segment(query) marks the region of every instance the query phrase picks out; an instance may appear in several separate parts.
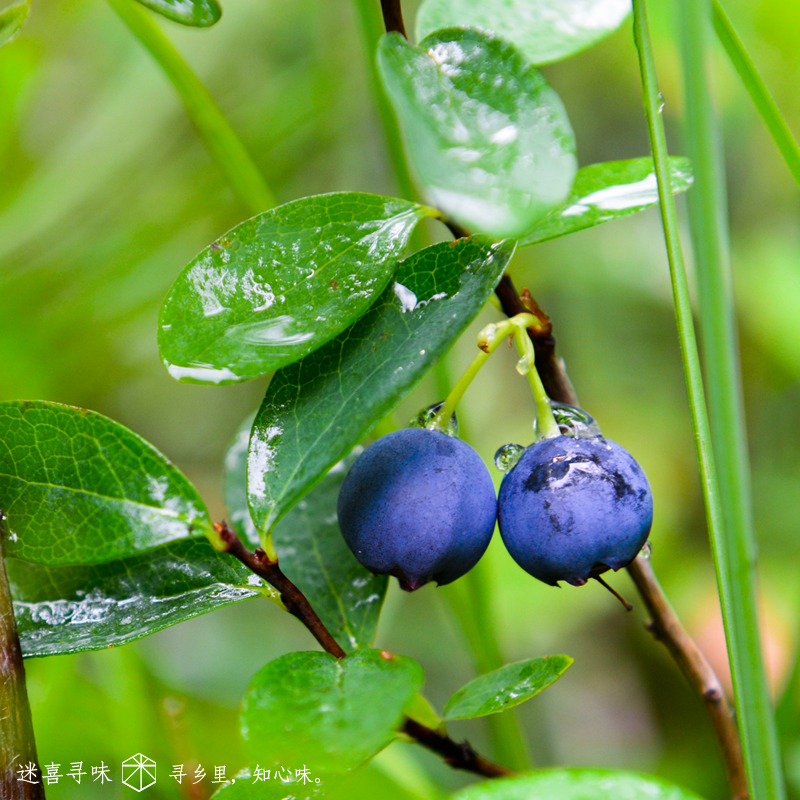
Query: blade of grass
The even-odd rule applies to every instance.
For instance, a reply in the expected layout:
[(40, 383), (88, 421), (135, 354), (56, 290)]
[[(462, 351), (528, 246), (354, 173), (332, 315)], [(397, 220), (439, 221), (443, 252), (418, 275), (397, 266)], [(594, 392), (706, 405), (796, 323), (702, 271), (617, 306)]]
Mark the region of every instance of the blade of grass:
[(399, 192), (407, 200), (417, 200), (417, 192), (407, 166), (402, 139), (395, 117), (385, 93), (377, 71), (376, 53), (378, 42), (384, 32), (384, 25), (379, 3), (375, 0), (354, 0), (360, 29), (368, 65), (369, 78), (383, 128), (390, 160)]
[(800, 186), (800, 147), (773, 97), (721, 4), (714, 0), (712, 7), (714, 28), (718, 38), (785, 161), (796, 182)]
[[(753, 800), (779, 800), (785, 795), (774, 733), (774, 724), (763, 674), (756, 618), (752, 545), (744, 530), (727, 527), (723, 509), (724, 503), (718, 484), (707, 408), (691, 310), (687, 280), (679, 236), (675, 202), (669, 188), (668, 154), (653, 56), (648, 27), (645, 0), (634, 0), (634, 33), (638, 50), (647, 122), (658, 182), (659, 196), (674, 298), (677, 324), (694, 431), (702, 486), (736, 694), (737, 714)], [(724, 450), (723, 458), (738, 458), (738, 453)], [(696, 181), (694, 193), (704, 191)], [(734, 401), (738, 401), (738, 386)]]
[(703, 350), (709, 413), (725, 536), (728, 541), (727, 585), (721, 584), (723, 611), (740, 730), (753, 799), (778, 800), (785, 793), (775, 723), (766, 680), (758, 626), (755, 560), (756, 549), (752, 517), (750, 475), (736, 326), (723, 157), (708, 68), (711, 56), (712, 22), (711, 0), (678, 0), (681, 11), (681, 47), (686, 103), (685, 133), (695, 177), (694, 190), (688, 200), (689, 218), (697, 275), (701, 341)]
[(109, 0), (110, 4), (133, 34), (153, 57), (179, 94), (191, 121), (210, 154), (222, 170), (236, 195), (252, 216), (274, 206), (276, 201), (259, 170), (230, 124), (210, 94), (146, 9), (134, 0)]

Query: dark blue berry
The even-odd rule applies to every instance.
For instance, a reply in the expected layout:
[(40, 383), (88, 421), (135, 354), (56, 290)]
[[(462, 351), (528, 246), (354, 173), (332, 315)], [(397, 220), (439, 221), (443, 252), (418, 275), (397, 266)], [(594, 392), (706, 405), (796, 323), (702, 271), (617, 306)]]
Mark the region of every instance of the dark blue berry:
[(503, 540), (513, 559), (526, 571), (543, 582), (554, 585), (560, 580), (579, 586), (606, 569), (619, 569), (630, 563), (644, 546), (651, 528), (653, 509), (651, 489), (643, 470), (629, 453), (619, 445), (602, 437), (588, 439), (560, 436), (535, 443), (526, 449), (519, 461), (503, 480), (499, 495), (498, 521)]
[(343, 482), (338, 499), (338, 519), (343, 536), (359, 562), (374, 573), (395, 575), (405, 589), (413, 590), (432, 580), (441, 585), (452, 582), (466, 573), (478, 562), (488, 546), (495, 526), (497, 509), (496, 495), (489, 471), (474, 449), (459, 439), (426, 428), (409, 428), (386, 435), (372, 445), (358, 458)]

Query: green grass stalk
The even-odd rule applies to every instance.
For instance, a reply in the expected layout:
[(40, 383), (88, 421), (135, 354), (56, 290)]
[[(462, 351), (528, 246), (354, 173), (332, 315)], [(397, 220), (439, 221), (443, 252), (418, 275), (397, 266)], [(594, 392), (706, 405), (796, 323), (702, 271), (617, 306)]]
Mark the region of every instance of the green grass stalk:
[(714, 28), (718, 38), (786, 163), (796, 183), (800, 186), (800, 147), (762, 77), (721, 4), (714, 0), (712, 7)]
[(209, 92), (166, 36), (151, 14), (135, 0), (109, 0), (110, 4), (133, 34), (152, 56), (175, 88), (195, 129), (211, 155), (225, 175), (235, 194), (251, 216), (275, 206), (276, 201), (254, 161)]
[(708, 66), (711, 58), (712, 18), (711, 0), (679, 0), (686, 110), (685, 135), (694, 173), (694, 188), (687, 202), (697, 275), (701, 340), (703, 348), (710, 425), (718, 478), (719, 495), (726, 545), (719, 568), (721, 598), (742, 744), (753, 800), (779, 800), (785, 793), (774, 716), (767, 687), (758, 624), (754, 538), (749, 465), (739, 360), (727, 214), (727, 204), (721, 143), (712, 98)]
[[(718, 482), (702, 376), (692, 317), (687, 279), (678, 230), (677, 213), (669, 182), (668, 154), (655, 68), (644, 0), (633, 0), (635, 38), (638, 49), (647, 122), (656, 169), (660, 203), (674, 298), (677, 325), (687, 387), (710, 537), (715, 564), (736, 695), (737, 714), (753, 800), (779, 800), (785, 795), (774, 731), (774, 723), (763, 673), (756, 617), (752, 546), (746, 530), (726, 526), (725, 502)], [(741, 473), (741, 453), (723, 449), (721, 456), (729, 476), (732, 458)], [(695, 194), (704, 192), (704, 182), (697, 180), (698, 167), (695, 163)], [(732, 330), (729, 325), (717, 332), (729, 337)], [(738, 403), (739, 393), (737, 387), (732, 402)], [(725, 341), (729, 347), (733, 340), (726, 337)], [(705, 55), (697, 54), (700, 63)]]

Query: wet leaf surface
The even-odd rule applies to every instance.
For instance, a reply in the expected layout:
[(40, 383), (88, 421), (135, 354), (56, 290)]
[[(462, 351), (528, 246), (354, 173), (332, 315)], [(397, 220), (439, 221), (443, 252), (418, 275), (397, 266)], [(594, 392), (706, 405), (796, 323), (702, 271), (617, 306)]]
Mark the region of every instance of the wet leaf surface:
[(142, 555), (98, 565), (84, 566), (46, 567), (8, 559), (7, 563), (21, 644), (24, 656), (41, 656), (100, 649), (125, 643), (231, 603), (257, 596), (262, 582), (232, 557), (218, 555), (204, 538), (167, 544)]
[(465, 27), (489, 30), (512, 43), (534, 64), (542, 64), (566, 58), (595, 44), (617, 29), (632, 10), (630, 0), (491, 0), (424, 0), (417, 14), (416, 30), (419, 40), (442, 28)]
[[(524, 247), (635, 214), (658, 203), (657, 183), (652, 158), (647, 157), (629, 160), (593, 164), (579, 170), (568, 199), (558, 208), (547, 215), (520, 239), (519, 245)], [(692, 183), (691, 165), (688, 159), (681, 157), (670, 157), (669, 162), (672, 192), (677, 194), (688, 190)]]
[(143, 5), (171, 20), (187, 26), (196, 27), (208, 27), (215, 24), (221, 17), (222, 11), (216, 0), (137, 0)]
[(360, 193), (338, 193), (304, 198), (283, 205), (241, 223), (199, 254), (178, 277), (161, 309), (158, 347), (171, 376), (186, 382), (222, 384), (247, 380), (273, 371), (302, 358), (345, 329), (366, 311), (385, 287), (402, 256), (412, 230), (420, 218), (436, 214), (432, 209), (402, 200)]
[(452, 696), (445, 705), (443, 715), (445, 720), (468, 719), (494, 714), (515, 706), (533, 697), (558, 680), (573, 663), (573, 659), (563, 654), (541, 658), (537, 658), (506, 665), (499, 669), (481, 676), (470, 682)]
[(395, 730), (402, 718), (404, 708), (423, 683), (423, 670), (413, 659), (376, 650), (360, 650), (340, 660), (322, 652), (295, 652), (268, 663), (254, 678), (243, 699), (242, 710), (242, 730), (251, 758), (262, 766), (307, 764), (314, 774), (345, 774), (375, 755), (395, 738)]
[(211, 525), (203, 502), (187, 478), (150, 444), (125, 427), (97, 413), (46, 401), (14, 401), (0, 403), (0, 507), (5, 513), (8, 536), (4, 547), (9, 557), (47, 565), (96, 564), (128, 557), (174, 540), (201, 535)]
[(409, 160), (430, 202), (447, 215), (470, 230), (499, 238), (520, 236), (567, 197), (577, 169), (574, 136), (562, 102), (540, 74), (513, 46), (485, 32), (452, 29), (435, 33), (415, 47), (396, 33), (383, 36), (377, 53), (380, 73), (404, 134)]

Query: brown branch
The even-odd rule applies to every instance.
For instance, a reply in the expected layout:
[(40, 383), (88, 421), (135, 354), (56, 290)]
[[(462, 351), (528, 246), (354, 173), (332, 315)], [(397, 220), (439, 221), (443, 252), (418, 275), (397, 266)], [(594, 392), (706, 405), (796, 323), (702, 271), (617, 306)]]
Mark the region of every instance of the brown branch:
[(276, 589), (280, 594), (281, 600), (289, 613), (301, 621), (317, 640), (324, 650), (337, 658), (344, 658), (346, 653), (336, 641), (312, 607), (303, 593), (284, 575), (277, 562), (271, 561), (263, 550), (259, 548), (253, 553), (245, 547), (236, 534), (225, 522), (213, 525), (226, 547), (226, 552), (238, 559), (241, 563)]
[(532, 313), (539, 318), (542, 324), (528, 328), (528, 334), (534, 346), (536, 366), (546, 392), (552, 400), (577, 406), (578, 400), (574, 389), (567, 375), (563, 361), (556, 356), (556, 340), (552, 333), (552, 324), (547, 316), (525, 290), (521, 298), (509, 276), (505, 273), (495, 291), (504, 313), (510, 317), (523, 313)]
[(487, 760), (474, 751), (468, 741), (458, 743), (439, 731), (428, 728), (413, 720), (407, 718), (402, 728), (403, 732), (415, 739), (422, 745), (441, 756), (448, 765), (455, 769), (460, 769), (490, 778), (507, 777), (515, 775), (513, 771), (493, 763)]
[[(31, 713), (26, 688), (25, 671), (2, 548), (3, 529), (0, 525), (0, 799), (5, 800), (44, 800), (45, 793), (37, 756)], [(32, 764), (34, 768), (31, 775), (19, 774), (18, 770), (23, 769)], [(28, 780), (20, 780), (21, 776)]]
[(383, 13), (384, 25), (386, 32), (397, 32), (407, 39), (407, 35), (403, 19), (401, 0), (381, 0), (382, 12)]
[(741, 745), (735, 721), (719, 680), (704, 655), (683, 627), (667, 600), (658, 582), (649, 559), (639, 555), (627, 568), (652, 618), (648, 628), (658, 640), (663, 643), (705, 705), (709, 715), (723, 755), (729, 783), (734, 800), (746, 800), (749, 796)]
[[(236, 558), (245, 566), (280, 592), (281, 599), (287, 610), (302, 622), (317, 640), (324, 650), (337, 658), (344, 658), (346, 653), (336, 641), (300, 590), (280, 569), (277, 561), (271, 561), (263, 550), (249, 551), (230, 527), (224, 522), (213, 525), (226, 547), (224, 551)], [(442, 756), (446, 762), (454, 768), (464, 770), (487, 777), (499, 777), (513, 775), (511, 771), (487, 760), (474, 751), (468, 742), (457, 743), (445, 734), (427, 727), (406, 717), (402, 730), (424, 746)]]

